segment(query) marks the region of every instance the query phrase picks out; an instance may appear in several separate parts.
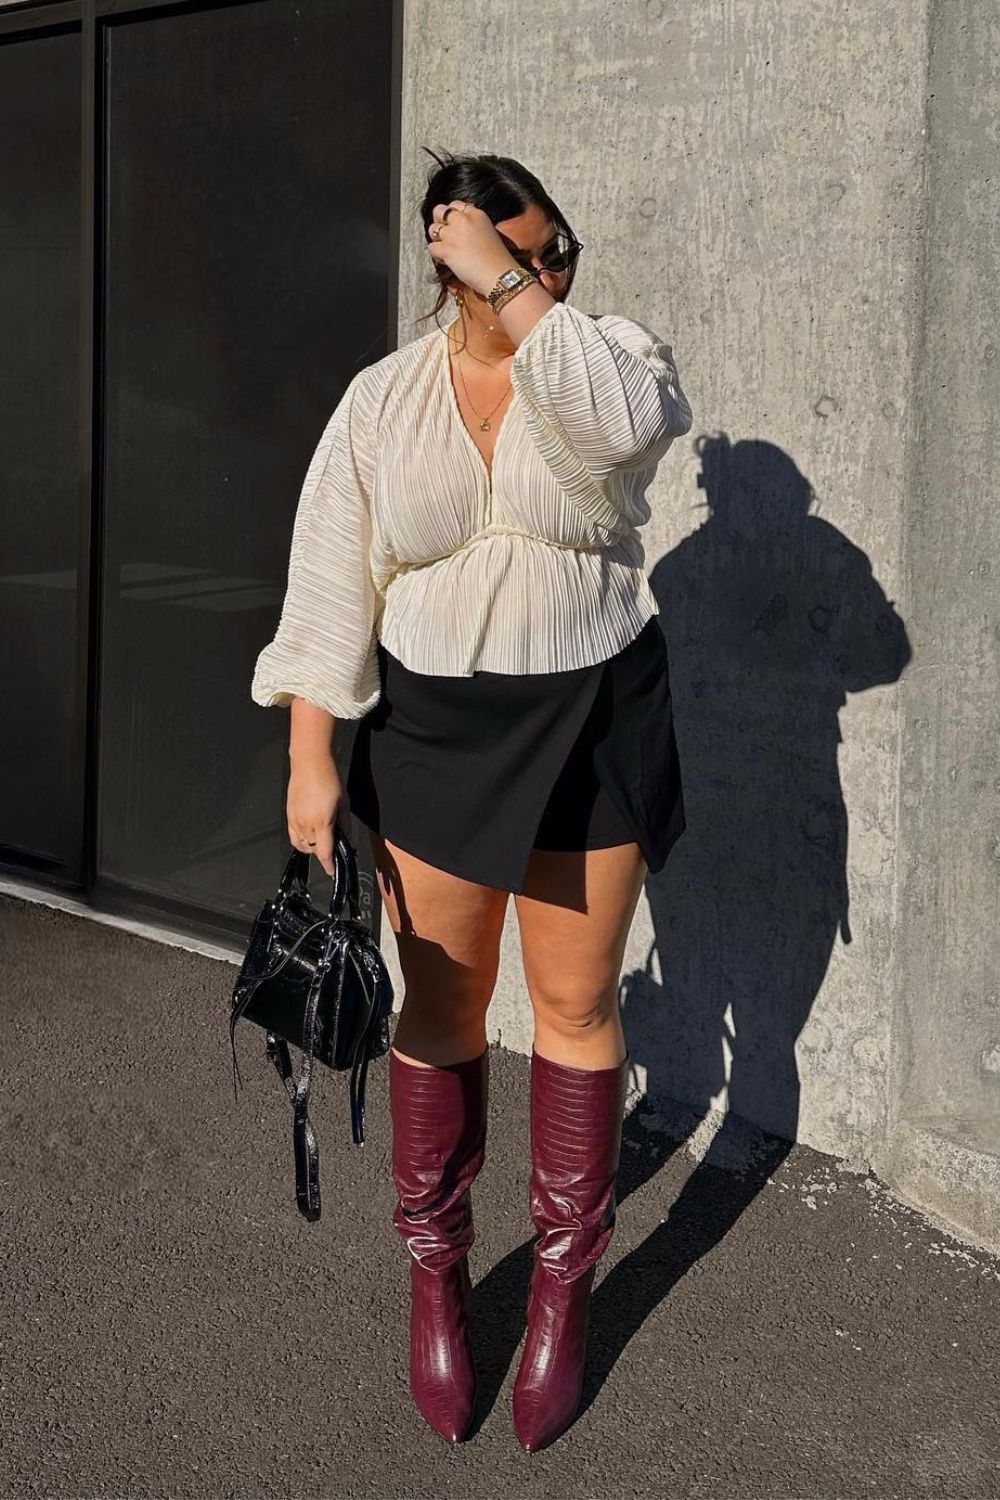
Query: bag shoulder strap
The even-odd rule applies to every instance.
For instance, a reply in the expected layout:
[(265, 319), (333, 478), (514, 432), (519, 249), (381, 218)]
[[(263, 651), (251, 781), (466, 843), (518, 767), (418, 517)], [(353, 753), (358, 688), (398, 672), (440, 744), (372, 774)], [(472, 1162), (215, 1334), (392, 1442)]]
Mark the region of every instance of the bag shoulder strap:
[(299, 1079), (294, 1078), (289, 1050), (285, 1040), (268, 1031), (266, 1035), (266, 1050), (277, 1069), (291, 1101), (293, 1110), (293, 1142), (297, 1206), (308, 1221), (319, 1220), (321, 1211), (318, 1143), (308, 1115), (308, 1109), (320, 994), (324, 979), (330, 967), (332, 950), (336, 935), (331, 925), (328, 929), (323, 949), (311, 981), (304, 1012), (302, 1057)]

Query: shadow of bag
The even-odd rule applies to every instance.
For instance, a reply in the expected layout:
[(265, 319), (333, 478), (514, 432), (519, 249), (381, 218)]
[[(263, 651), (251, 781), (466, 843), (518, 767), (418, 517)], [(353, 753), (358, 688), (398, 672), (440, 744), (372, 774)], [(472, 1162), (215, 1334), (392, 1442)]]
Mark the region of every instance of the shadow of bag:
[[(352, 844), (338, 824), (335, 829), (333, 890), (327, 914), (311, 903), (307, 887), (310, 856), (296, 850), (288, 861), (274, 898), (267, 900), (253, 923), (248, 948), (233, 989), (229, 1027), (236, 1098), (241, 1082), (234, 1034), (238, 1020), (252, 1021), (266, 1032), (266, 1055), (273, 1061), (291, 1101), (297, 1207), (310, 1222), (320, 1218), (318, 1145), (308, 1115), (312, 1063), (314, 1059), (337, 1071), (350, 1071), (350, 1100), (353, 1143), (364, 1144), (365, 1088), (369, 1061), (389, 1052), (393, 986), (376, 938), (359, 914), (357, 856)], [(299, 1078), (293, 1076), (289, 1044), (302, 1050)]]

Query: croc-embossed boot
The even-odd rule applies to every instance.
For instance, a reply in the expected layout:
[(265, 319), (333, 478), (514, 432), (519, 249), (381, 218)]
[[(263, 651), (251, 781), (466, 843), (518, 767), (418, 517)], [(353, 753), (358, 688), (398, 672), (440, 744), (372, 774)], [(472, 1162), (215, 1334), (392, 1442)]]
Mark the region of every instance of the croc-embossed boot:
[(618, 1067), (591, 1071), (558, 1064), (531, 1052), (530, 1109), (531, 1172), (529, 1196), (530, 1214), (540, 1237), (535, 1244), (527, 1314), (527, 1333), (513, 1389), (513, 1420), (519, 1443), (531, 1453), (552, 1444), (575, 1419), (582, 1391), (591, 1293), (597, 1265), (613, 1234), (616, 1212), (616, 1188), (629, 1060), (627, 1056)]
[(467, 1251), (475, 1239), (469, 1188), (483, 1164), (486, 1138), (488, 1079), (488, 1049), (475, 1059), (443, 1067), (419, 1067), (390, 1052), (389, 1079), (393, 1134), (392, 1173), (398, 1196), (392, 1220), (410, 1253), (410, 1386), (415, 1403), (428, 1424), (451, 1444), (463, 1440), (474, 1414), (478, 1383), (467, 1325), (471, 1288)]

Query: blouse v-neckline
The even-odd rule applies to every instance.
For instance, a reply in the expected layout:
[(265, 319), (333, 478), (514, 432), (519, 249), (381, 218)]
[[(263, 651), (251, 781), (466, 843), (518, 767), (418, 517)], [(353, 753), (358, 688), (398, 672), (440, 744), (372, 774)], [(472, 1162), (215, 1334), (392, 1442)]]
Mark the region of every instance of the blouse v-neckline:
[(443, 375), (453, 416), (461, 430), (465, 440), (485, 472), (488, 486), (492, 487), (493, 474), (496, 464), (497, 455), (502, 435), (506, 427), (509, 416), (518, 398), (517, 390), (512, 390), (511, 398), (506, 410), (497, 428), (493, 446), (492, 462), (488, 463), (475, 441), (463, 417), (451, 371), (449, 331), (453, 323), (448, 323), (441, 332)]

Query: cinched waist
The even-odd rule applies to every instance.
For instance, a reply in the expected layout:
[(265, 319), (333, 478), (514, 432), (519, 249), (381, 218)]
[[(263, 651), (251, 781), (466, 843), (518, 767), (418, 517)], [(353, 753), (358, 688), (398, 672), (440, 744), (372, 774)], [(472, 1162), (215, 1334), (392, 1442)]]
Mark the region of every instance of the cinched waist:
[(605, 550), (606, 544), (595, 544), (560, 542), (546, 536), (529, 532), (525, 529), (496, 522), (483, 528), (461, 545), (464, 549), (486, 536), (495, 535), (504, 535), (519, 536), (565, 550), (592, 552)]
[(472, 548), (485, 539), (494, 536), (511, 536), (542, 543), (553, 548), (570, 552), (595, 553), (607, 550), (606, 544), (596, 545), (561, 542), (539, 534), (529, 532), (525, 529), (500, 523), (491, 523), (446, 553), (436, 557), (400, 563), (398, 573), (425, 567), (448, 559)]

